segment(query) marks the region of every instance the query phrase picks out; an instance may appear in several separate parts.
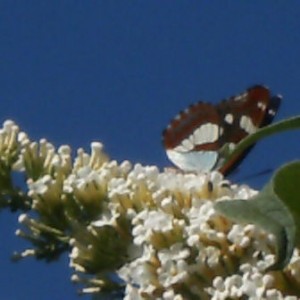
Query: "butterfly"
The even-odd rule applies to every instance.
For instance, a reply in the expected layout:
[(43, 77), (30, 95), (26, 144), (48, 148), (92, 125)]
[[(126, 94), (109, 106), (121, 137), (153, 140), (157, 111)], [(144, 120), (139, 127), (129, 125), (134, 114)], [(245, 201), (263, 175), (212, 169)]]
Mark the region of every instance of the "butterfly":
[(225, 175), (227, 175), (235, 169), (247, 155), (253, 146), (248, 147), (243, 153), (226, 161), (224, 155), (221, 150), (226, 144), (232, 151), (241, 140), (249, 135), (257, 131), (258, 129), (271, 123), (279, 108), (282, 98), (280, 95), (272, 96), (268, 88), (261, 85), (256, 85), (249, 88), (243, 93), (226, 99), (215, 105), (208, 103), (200, 102), (190, 105), (187, 109), (181, 112), (174, 118), (163, 132), (163, 144), (169, 159), (178, 167), (184, 171), (206, 172), (217, 170)]

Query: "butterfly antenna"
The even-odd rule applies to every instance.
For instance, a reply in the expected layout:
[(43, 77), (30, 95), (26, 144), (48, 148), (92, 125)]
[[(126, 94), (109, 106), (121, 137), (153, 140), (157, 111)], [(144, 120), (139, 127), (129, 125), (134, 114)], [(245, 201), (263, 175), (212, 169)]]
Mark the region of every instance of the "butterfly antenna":
[(247, 175), (242, 178), (241, 178), (238, 180), (239, 182), (255, 178), (262, 176), (268, 175), (274, 171), (274, 169), (272, 168), (267, 168), (263, 170), (258, 172)]

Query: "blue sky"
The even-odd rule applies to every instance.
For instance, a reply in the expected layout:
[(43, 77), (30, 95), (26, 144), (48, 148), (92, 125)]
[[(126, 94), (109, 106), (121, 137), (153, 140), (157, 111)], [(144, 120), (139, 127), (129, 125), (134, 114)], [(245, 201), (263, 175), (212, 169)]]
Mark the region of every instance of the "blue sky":
[[(299, 85), (300, 73), (300, 1), (170, 1), (17, 1), (2, 0), (0, 4), (0, 55), (1, 59), (0, 78), (0, 121), (12, 119), (35, 140), (46, 138), (57, 146), (64, 144), (87, 149), (92, 141), (102, 141), (111, 157), (119, 161), (127, 159), (144, 164), (155, 164), (162, 168), (170, 165), (161, 146), (161, 132), (173, 116), (193, 102), (204, 100), (214, 102), (238, 93), (256, 83), (266, 84), (272, 91), (283, 95), (283, 102), (277, 120), (300, 113)], [(24, 249), (28, 245), (12, 235), (17, 227), (17, 216), (2, 211), (0, 218), (1, 232), (1, 299), (76, 299), (75, 287), (69, 282), (70, 273), (66, 256), (57, 263), (49, 264), (27, 260), (13, 265), (9, 260), (11, 251)], [(244, 182), (242, 178), (270, 167), (276, 168), (285, 162), (299, 158), (300, 138), (299, 130), (269, 138), (259, 144), (242, 164), (232, 180)], [(250, 186), (259, 187), (270, 178), (266, 176), (246, 181)]]

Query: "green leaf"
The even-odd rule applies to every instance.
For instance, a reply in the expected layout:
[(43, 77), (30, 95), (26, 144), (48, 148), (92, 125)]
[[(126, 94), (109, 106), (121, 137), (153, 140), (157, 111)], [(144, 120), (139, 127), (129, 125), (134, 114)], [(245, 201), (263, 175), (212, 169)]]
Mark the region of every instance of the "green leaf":
[(244, 150), (251, 146), (258, 141), (271, 135), (281, 132), (289, 130), (298, 129), (300, 129), (300, 116), (295, 116), (297, 117), (292, 117), (279, 122), (277, 122), (261, 128), (257, 131), (254, 133), (249, 135), (245, 138), (236, 146), (234, 150), (230, 151), (226, 147), (223, 149), (225, 157), (226, 157), (224, 162), (223, 164), (231, 160), (235, 157), (238, 156), (243, 153)]
[(276, 239), (277, 257), (276, 262), (267, 270), (276, 270), (284, 268), (289, 262), (293, 252), (294, 246), (300, 244), (300, 161), (296, 161), (285, 165), (277, 170), (269, 182), (258, 195), (249, 200), (238, 200), (220, 201), (215, 204), (215, 208), (220, 212), (229, 218), (237, 222), (248, 223), (254, 224), (275, 235)]
[(296, 229), (296, 233), (295, 240), (296, 246), (300, 246), (300, 161), (296, 161), (285, 165), (279, 169), (276, 173), (274, 177), (274, 188), (275, 192), (278, 196), (282, 200), (292, 216), (295, 223)]

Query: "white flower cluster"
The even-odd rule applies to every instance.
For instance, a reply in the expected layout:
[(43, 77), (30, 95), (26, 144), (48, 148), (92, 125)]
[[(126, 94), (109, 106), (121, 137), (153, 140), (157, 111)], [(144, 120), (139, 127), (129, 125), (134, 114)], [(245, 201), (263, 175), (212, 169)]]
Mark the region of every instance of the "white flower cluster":
[[(112, 203), (110, 212), (111, 216), (116, 215), (120, 212), (120, 206), (126, 207), (126, 211), (122, 211), (130, 221), (132, 228), (133, 244), (129, 251), (129, 261), (118, 270), (118, 274), (126, 284), (126, 299), (192, 299), (196, 298), (207, 299), (224, 299), (242, 297), (249, 297), (249, 299), (297, 299), (292, 297), (284, 297), (280, 290), (276, 290), (275, 279), (269, 274), (264, 275), (264, 270), (275, 261), (273, 238), (252, 225), (243, 226), (236, 224), (232, 224), (216, 213), (213, 206), (214, 200), (234, 197), (247, 199), (258, 193), (245, 186), (230, 186), (219, 173), (214, 172), (208, 175), (200, 174), (185, 174), (177, 173), (171, 170), (160, 173), (157, 168), (135, 165), (125, 178), (112, 179), (108, 185), (108, 192)], [(107, 223), (101, 218), (93, 224), (100, 227)], [(298, 261), (298, 255), (293, 257)]]
[[(215, 201), (234, 198), (247, 199), (258, 193), (246, 186), (232, 185), (217, 172), (206, 174), (186, 174), (170, 169), (160, 172), (158, 168), (153, 166), (132, 165), (127, 161), (120, 164), (109, 160), (100, 143), (92, 143), (90, 154), (80, 149), (73, 163), (70, 146), (62, 146), (56, 151), (53, 145), (44, 140), (37, 143), (31, 142), (23, 132), (18, 134), (20, 154), (14, 169), (27, 172), (28, 195), (32, 200), (32, 207), (40, 217), (36, 221), (24, 216), (19, 220), (23, 225), (29, 227), (33, 233), (28, 239), (37, 240), (41, 234), (43, 241), (48, 234), (56, 235), (60, 243), (67, 241), (71, 247), (70, 266), (80, 273), (95, 274), (95, 278), (85, 282), (85, 292), (96, 292), (113, 285), (110, 273), (116, 273), (125, 285), (125, 299), (219, 299), (277, 299), (294, 300), (300, 285), (300, 256), (297, 249), (285, 271), (265, 273), (265, 269), (275, 261), (275, 242), (272, 236), (252, 225), (243, 226), (233, 223), (215, 211), (214, 206)], [(13, 124), (7, 125), (14, 134), (13, 141), (17, 140), (17, 132)], [(39, 252), (27, 250), (26, 255), (34, 255)], [(73, 277), (74, 281), (79, 281), (77, 277)], [(3, 136), (12, 143), (9, 137)]]

